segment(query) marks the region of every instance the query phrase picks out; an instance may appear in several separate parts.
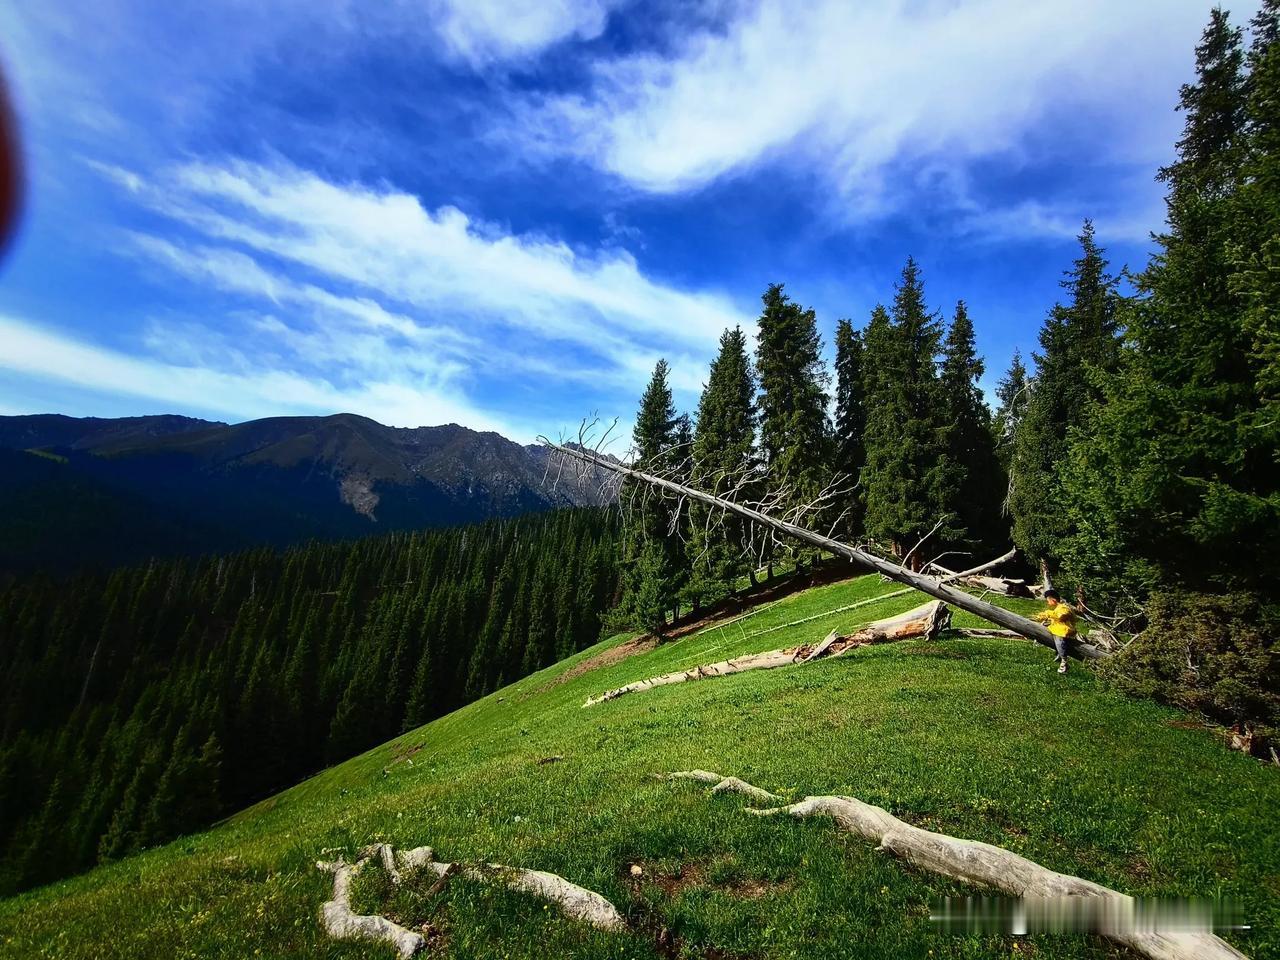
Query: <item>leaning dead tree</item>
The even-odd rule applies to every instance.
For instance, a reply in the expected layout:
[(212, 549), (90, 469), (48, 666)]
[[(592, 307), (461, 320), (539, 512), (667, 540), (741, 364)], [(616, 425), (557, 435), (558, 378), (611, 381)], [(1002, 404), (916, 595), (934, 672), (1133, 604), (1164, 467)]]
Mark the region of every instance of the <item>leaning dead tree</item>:
[[(1044, 625), (981, 599), (950, 584), (953, 579), (962, 578), (968, 571), (938, 578), (915, 572), (900, 564), (800, 525), (800, 521), (830, 506), (831, 492), (826, 490), (817, 502), (793, 509), (786, 520), (773, 516), (767, 508), (771, 502), (781, 502), (782, 497), (777, 494), (754, 506), (739, 502), (732, 497), (711, 494), (675, 479), (632, 467), (612, 457), (607, 457), (579, 442), (573, 445), (552, 442), (544, 438), (543, 443), (562, 457), (561, 463), (576, 463), (592, 470), (602, 470), (620, 479), (629, 479), (674, 500), (677, 512), (691, 501), (709, 508), (708, 515), (732, 514), (750, 521), (751, 527), (843, 557), (876, 571), (885, 577), (913, 588), (1050, 648), (1054, 648), (1054, 637)], [(1082, 659), (1097, 659), (1107, 656), (1107, 652), (1092, 644), (1077, 640), (1071, 644), (1069, 652)]]

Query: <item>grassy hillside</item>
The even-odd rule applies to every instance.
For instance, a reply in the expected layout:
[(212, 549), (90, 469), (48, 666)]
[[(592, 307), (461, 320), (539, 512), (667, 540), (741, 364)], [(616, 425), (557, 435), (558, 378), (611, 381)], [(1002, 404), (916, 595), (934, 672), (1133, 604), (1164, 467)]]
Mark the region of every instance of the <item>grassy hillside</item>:
[(1099, 957), (1117, 953), (1101, 941), (1071, 938), (958, 938), (931, 932), (929, 898), (972, 891), (915, 871), (821, 822), (759, 819), (740, 814), (741, 798), (709, 796), (696, 784), (656, 782), (652, 773), (698, 766), (738, 776), (786, 796), (843, 792), (883, 806), (912, 823), (1006, 846), (1049, 866), (1141, 895), (1234, 895), (1256, 929), (1233, 940), (1253, 957), (1280, 956), (1280, 839), (1275, 828), (1280, 796), (1278, 772), (1228, 750), (1174, 711), (1108, 694), (1083, 668), (1059, 678), (1047, 651), (1018, 642), (951, 638), (866, 648), (834, 661), (671, 686), (582, 710), (585, 697), (631, 680), (741, 653), (806, 642), (916, 605), (914, 594), (755, 637), (752, 633), (897, 588), (866, 576), (792, 596), (735, 625), (711, 629), (593, 670), (576, 669), (624, 637), (610, 641), (301, 784), (205, 833), (0, 903), (0, 955), (16, 957), (391, 957), (391, 951), (329, 941), (315, 919), (332, 886), (313, 861), (382, 838), (398, 846), (433, 845), (442, 859), (482, 859), (557, 872), (612, 899), (631, 918), (635, 934), (589, 932), (532, 899), (459, 879), (427, 903), (411, 888), (386, 901), (373, 870), (361, 878), (357, 908), (388, 910), (439, 929), (449, 957)]

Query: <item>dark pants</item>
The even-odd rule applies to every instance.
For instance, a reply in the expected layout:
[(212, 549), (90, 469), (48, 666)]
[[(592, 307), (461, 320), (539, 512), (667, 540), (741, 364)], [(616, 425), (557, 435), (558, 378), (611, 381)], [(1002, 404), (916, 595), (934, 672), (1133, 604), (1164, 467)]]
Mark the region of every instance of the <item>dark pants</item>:
[(1061, 637), (1054, 634), (1054, 643), (1057, 654), (1057, 659), (1065, 663), (1068, 655), (1067, 653), (1071, 639), (1067, 637)]

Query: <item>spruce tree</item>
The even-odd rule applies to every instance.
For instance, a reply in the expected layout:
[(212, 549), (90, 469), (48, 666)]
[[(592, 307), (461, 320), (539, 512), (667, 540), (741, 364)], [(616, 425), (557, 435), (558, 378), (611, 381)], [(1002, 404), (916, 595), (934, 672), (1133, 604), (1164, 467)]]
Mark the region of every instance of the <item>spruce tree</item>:
[(1008, 371), (996, 386), (996, 395), (999, 402), (993, 421), (993, 433), (998, 458), (1005, 473), (1009, 471), (1012, 459), (1014, 441), (1024, 417), (1030, 394), (1030, 381), (1020, 351), (1015, 349)]
[[(941, 521), (934, 535), (940, 543), (953, 541), (960, 533), (953, 509), (959, 476), (949, 451), (950, 437), (949, 412), (936, 366), (942, 331), (937, 315), (928, 310), (918, 266), (909, 257), (896, 291), (892, 320), (882, 306), (875, 309), (865, 335), (866, 400), (867, 404), (866, 465), (862, 473), (866, 508), (866, 531), (871, 538), (886, 542), (895, 555), (904, 556)], [(911, 558), (914, 566), (920, 561), (919, 551)]]
[[(866, 408), (863, 363), (863, 339), (847, 318), (837, 322), (835, 342), (836, 350), (836, 388), (834, 421), (833, 466), (835, 472), (849, 478), (849, 482), (856, 484), (865, 463)], [(863, 528), (862, 492), (859, 488), (850, 493), (847, 503), (839, 504), (839, 509), (847, 512), (840, 525), (840, 532), (848, 538), (858, 538)]]
[(756, 370), (759, 378), (760, 446), (762, 463), (769, 484), (776, 489), (784, 487), (790, 492), (781, 507), (783, 511), (813, 501), (826, 486), (831, 476), (825, 387), (828, 379), (821, 357), (821, 342), (813, 309), (804, 309), (785, 295), (782, 284), (771, 284), (762, 296), (763, 308), (759, 321)]
[[(723, 333), (699, 402), (693, 446), (693, 486), (717, 495), (724, 495), (756, 468), (755, 433), (755, 378), (747, 348), (746, 336), (739, 327)], [(745, 521), (731, 514), (710, 516), (705, 505), (690, 504), (690, 568), (694, 579), (691, 587), (708, 600), (732, 593), (739, 578), (751, 572), (750, 558), (744, 554), (746, 536)]]
[(1139, 296), (1127, 313), (1125, 364), (1119, 375), (1107, 381), (1107, 402), (1091, 423), (1092, 443), (1081, 447), (1068, 482), (1080, 527), (1068, 547), (1068, 562), (1077, 577), (1101, 593), (1141, 595), (1163, 585), (1202, 590), (1246, 589), (1274, 597), (1280, 574), (1274, 544), (1280, 528), (1280, 493), (1273, 391), (1268, 398), (1266, 327), (1274, 333), (1274, 258), (1277, 250), (1276, 227), (1274, 194), (1265, 195), (1254, 186), (1268, 180), (1275, 187), (1275, 87), (1274, 3), (1262, 11), (1249, 79), (1243, 74), (1242, 36), (1216, 8), (1196, 50), (1197, 80), (1182, 89), (1181, 108), (1187, 117), (1175, 162), (1160, 173), (1167, 186), (1168, 232), (1157, 237), (1160, 248), (1138, 279)]
[(1000, 520), (1000, 507), (1003, 491), (1002, 477), (993, 439), (991, 414), (979, 386), (985, 367), (976, 350), (974, 328), (964, 301), (959, 301), (944, 344), (941, 368), (941, 383), (950, 422), (949, 456), (957, 468), (958, 481), (953, 488), (953, 499), (947, 512), (955, 514), (962, 533), (956, 542), (969, 547), (994, 549), (1006, 542), (1007, 535)]
[(1092, 223), (1086, 219), (1079, 240), (1081, 251), (1060, 285), (1069, 292), (1069, 302), (1051, 308), (1039, 336), (1041, 351), (1035, 355), (1037, 367), (1025, 413), (1016, 435), (1010, 473), (1009, 506), (1013, 521), (1013, 540), (1027, 558), (1055, 565), (1060, 561), (1065, 540), (1071, 531), (1062, 486), (1062, 472), (1067, 464), (1071, 430), (1082, 428), (1100, 397), (1096, 376), (1116, 371), (1119, 360), (1117, 279), (1109, 273), (1105, 252), (1096, 242)]
[[(674, 530), (670, 504), (637, 481), (627, 481), (621, 493), (627, 504), (623, 574), (625, 594), (624, 608), (636, 624), (658, 636), (666, 628), (667, 613), (675, 606), (681, 556), (678, 531)], [(635, 463), (640, 469), (665, 470), (671, 467), (670, 459), (676, 433), (677, 420), (669, 379), (669, 367), (665, 360), (659, 360), (641, 400), (634, 429)]]
[(1240, 232), (1232, 246), (1233, 290), (1240, 298), (1246, 335), (1251, 338), (1251, 353), (1256, 375), (1259, 404), (1254, 426), (1259, 442), (1280, 448), (1280, 307), (1280, 41), (1280, 0), (1266, 0), (1252, 23), (1253, 39), (1248, 59), (1250, 70), (1247, 86), (1246, 119), (1247, 150), (1237, 206), (1236, 223)]

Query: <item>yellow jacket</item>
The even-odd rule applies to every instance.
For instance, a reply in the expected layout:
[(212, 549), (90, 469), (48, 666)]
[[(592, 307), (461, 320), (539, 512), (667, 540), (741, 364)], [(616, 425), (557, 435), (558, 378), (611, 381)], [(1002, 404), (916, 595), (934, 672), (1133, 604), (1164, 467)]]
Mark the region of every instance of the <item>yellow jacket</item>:
[(1069, 604), (1060, 601), (1056, 604), (1036, 614), (1035, 619), (1046, 622), (1051, 633), (1056, 636), (1068, 638), (1074, 637), (1077, 633), (1075, 624), (1076, 612)]

